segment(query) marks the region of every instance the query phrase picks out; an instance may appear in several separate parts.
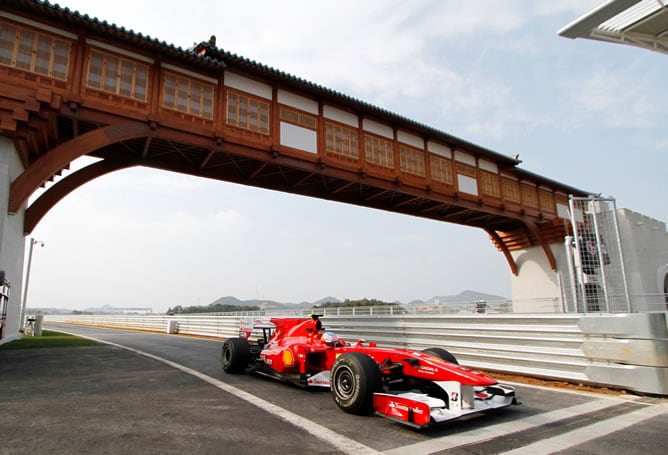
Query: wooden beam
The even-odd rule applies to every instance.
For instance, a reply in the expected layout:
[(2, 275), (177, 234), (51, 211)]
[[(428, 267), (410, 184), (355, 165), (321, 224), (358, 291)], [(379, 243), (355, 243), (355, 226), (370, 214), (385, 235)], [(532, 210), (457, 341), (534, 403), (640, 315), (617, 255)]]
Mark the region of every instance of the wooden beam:
[(108, 126), (91, 131), (64, 143), (47, 152), (34, 162), (18, 177), (11, 183), (8, 209), (8, 213), (17, 213), (26, 202), (32, 193), (40, 187), (50, 176), (75, 159), (105, 146), (131, 139), (147, 136), (149, 132), (148, 126), (138, 122), (126, 122), (121, 124)]
[(518, 275), (518, 268), (516, 263), (510, 252), (508, 247), (503, 240), (496, 231), (489, 229), (485, 229), (485, 230), (496, 245), (501, 251), (506, 259), (508, 263), (512, 273), (516, 276)]
[(538, 226), (535, 222), (531, 222), (527, 224), (527, 227), (530, 231), (538, 240), (538, 241), (542, 247), (550, 265), (553, 271), (557, 270), (556, 260), (551, 249), (549, 245), (545, 240)]
[(138, 161), (124, 160), (114, 160), (106, 159), (92, 164), (77, 171), (61, 180), (52, 186), (46, 191), (26, 209), (24, 220), (24, 234), (29, 235), (40, 221), (53, 206), (74, 190), (100, 176), (125, 168), (137, 165)]

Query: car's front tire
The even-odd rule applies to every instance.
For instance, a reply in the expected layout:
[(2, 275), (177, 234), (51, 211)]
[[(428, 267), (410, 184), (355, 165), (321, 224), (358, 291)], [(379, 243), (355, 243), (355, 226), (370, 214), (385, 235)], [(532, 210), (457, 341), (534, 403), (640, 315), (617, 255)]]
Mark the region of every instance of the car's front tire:
[(357, 414), (363, 414), (370, 413), (373, 409), (373, 394), (381, 390), (381, 375), (377, 363), (370, 357), (361, 353), (352, 352), (340, 355), (333, 365), (330, 375), (331, 393), (339, 408), (348, 413)]
[(250, 347), (247, 340), (242, 338), (228, 338), (223, 344), (221, 356), (221, 363), (224, 371), (231, 374), (243, 373), (249, 364), (251, 358)]

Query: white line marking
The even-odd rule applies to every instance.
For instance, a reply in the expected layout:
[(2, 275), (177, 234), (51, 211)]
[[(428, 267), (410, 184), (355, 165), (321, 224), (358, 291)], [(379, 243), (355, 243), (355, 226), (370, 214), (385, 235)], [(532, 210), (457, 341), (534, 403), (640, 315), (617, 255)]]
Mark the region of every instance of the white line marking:
[(653, 405), (599, 422), (550, 438), (536, 442), (520, 448), (505, 452), (502, 454), (523, 455), (532, 455), (538, 453), (551, 453), (564, 450), (623, 429), (643, 421), (663, 414), (668, 413), (668, 409)]
[(607, 408), (618, 404), (617, 400), (605, 398), (600, 399), (567, 408), (539, 414), (527, 417), (520, 420), (490, 425), (455, 434), (445, 436), (390, 450), (383, 452), (387, 455), (412, 455), (427, 454), (457, 447), (463, 445), (482, 442), (512, 433), (522, 431), (581, 414)]
[(130, 347), (92, 337), (68, 332), (70, 334), (129, 351), (163, 363), (195, 377), (260, 408), (264, 412), (271, 414), (301, 429), (326, 442), (335, 448), (345, 453), (379, 455), (379, 452), (367, 446), (352, 440), (323, 426), (289, 411), (251, 394), (193, 369), (155, 355)]

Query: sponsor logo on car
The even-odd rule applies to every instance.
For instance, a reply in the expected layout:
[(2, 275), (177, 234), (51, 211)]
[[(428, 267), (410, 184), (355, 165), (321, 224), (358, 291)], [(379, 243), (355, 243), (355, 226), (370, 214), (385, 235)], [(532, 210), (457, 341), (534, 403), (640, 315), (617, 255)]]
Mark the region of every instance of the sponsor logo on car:
[(408, 406), (392, 401), (390, 401), (388, 405), (389, 407), (408, 412), (411, 411), (417, 414), (423, 414), (423, 410), (418, 408), (412, 408)]

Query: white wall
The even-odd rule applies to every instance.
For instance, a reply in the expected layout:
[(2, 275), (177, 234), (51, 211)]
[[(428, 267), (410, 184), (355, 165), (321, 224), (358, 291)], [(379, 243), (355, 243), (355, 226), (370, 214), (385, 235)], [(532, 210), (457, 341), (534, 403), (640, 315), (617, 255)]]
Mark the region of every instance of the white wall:
[[(527, 313), (562, 312), (560, 283), (557, 272), (552, 270), (544, 250), (539, 246), (528, 248), (511, 252), (518, 268), (518, 276), (511, 275), (511, 285), (513, 305), (513, 313)], [(550, 246), (557, 263), (558, 270), (568, 270), (563, 246), (559, 244), (552, 244)]]
[(668, 234), (666, 230), (666, 223), (659, 221), (627, 209), (619, 209), (617, 213), (627, 278), (633, 312), (666, 310), (663, 286), (663, 281), (668, 269)]
[(11, 292), (3, 341), (18, 336), (19, 324), (24, 252), (24, 237), (23, 233), (24, 217), (24, 208), (14, 215), (7, 215), (10, 183), (23, 172), (23, 168), (11, 140), (0, 136), (0, 269), (6, 271), (6, 278), (11, 284)]

